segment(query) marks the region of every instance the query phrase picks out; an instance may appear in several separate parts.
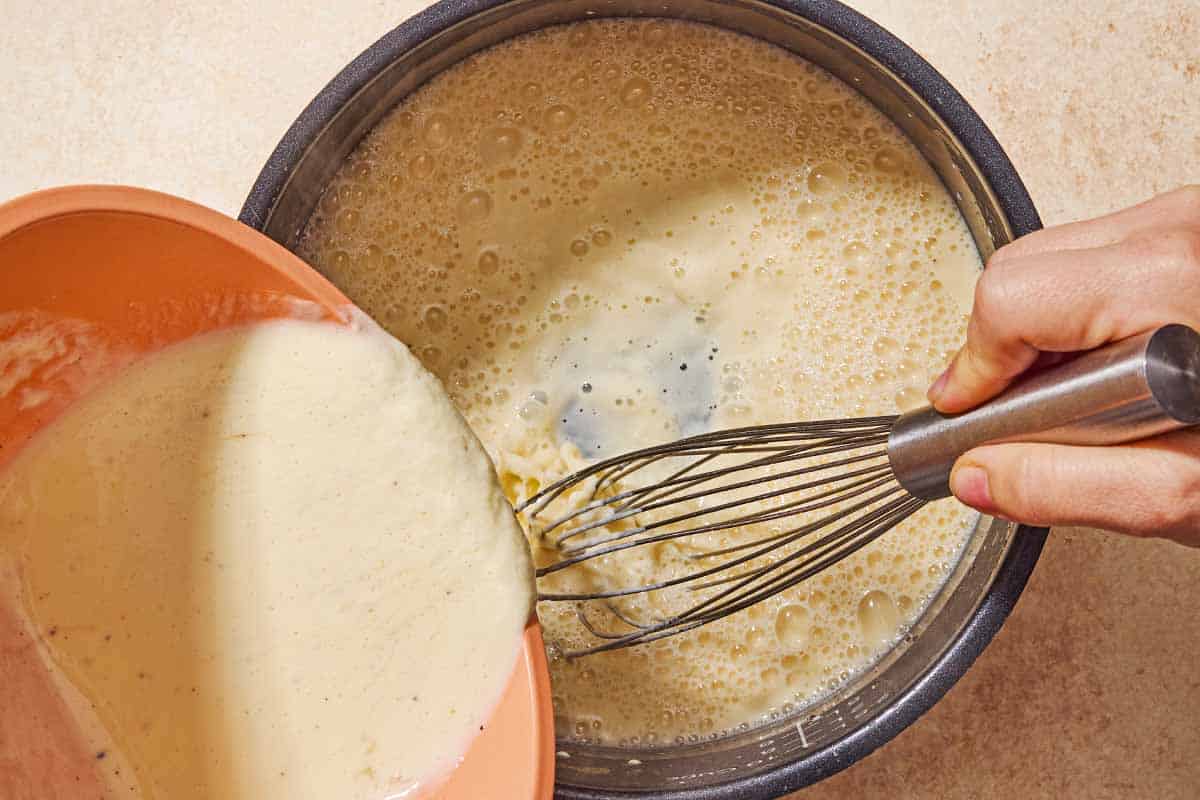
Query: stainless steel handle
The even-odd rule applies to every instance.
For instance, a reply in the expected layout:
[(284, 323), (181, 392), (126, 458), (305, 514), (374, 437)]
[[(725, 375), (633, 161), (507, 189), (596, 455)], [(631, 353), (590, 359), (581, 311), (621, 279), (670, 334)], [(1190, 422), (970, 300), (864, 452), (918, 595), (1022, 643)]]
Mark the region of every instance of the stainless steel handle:
[(1142, 439), (1200, 422), (1200, 334), (1186, 326), (1173, 324), (1099, 348), (1023, 380), (982, 406), (961, 414), (944, 416), (929, 406), (901, 415), (888, 438), (889, 463), (901, 485), (912, 494), (929, 500), (950, 496), (949, 475), (957, 457), (982, 444), (1017, 441), (1082, 445), (1111, 445)]

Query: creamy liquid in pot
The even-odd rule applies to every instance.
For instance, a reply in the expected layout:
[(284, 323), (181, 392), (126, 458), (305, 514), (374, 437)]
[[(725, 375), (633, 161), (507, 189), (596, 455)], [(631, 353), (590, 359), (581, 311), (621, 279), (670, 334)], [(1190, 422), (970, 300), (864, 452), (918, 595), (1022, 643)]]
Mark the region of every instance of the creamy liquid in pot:
[[(497, 464), (508, 496), (517, 500), (595, 457), (707, 430), (778, 421), (892, 413), (923, 403), (923, 388), (961, 337), (980, 260), (963, 220), (936, 176), (898, 129), (853, 91), (818, 68), (770, 45), (706, 26), (682, 22), (607, 20), (549, 29), (492, 48), (441, 74), (408, 98), (365, 139), (328, 188), (303, 238), (300, 252), (416, 353), (443, 382)], [(877, 661), (920, 615), (955, 563), (976, 515), (951, 501), (934, 505), (819, 578), (702, 630), (642, 647), (570, 661), (553, 655), (593, 643), (568, 604), (542, 604), (538, 610), (550, 648), (558, 732), (575, 740), (640, 746), (711, 738), (809, 703)], [(590, 563), (542, 581), (548, 591), (620, 586), (681, 567), (689, 550), (682, 544), (657, 546)], [(653, 596), (626, 601), (625, 611), (644, 620), (664, 610)], [(554, 560), (533, 542), (536, 563)]]
[(280, 321), (203, 336), (155, 354), (80, 401), (42, 433), (0, 475), (0, 574), (57, 674), (114, 796), (149, 798), (378, 798), (399, 796), (452, 766), (499, 697), (512, 670), (532, 601), (532, 577), (525, 541), (483, 450), (432, 376), (399, 344), (367, 322), (355, 330), (328, 323)]

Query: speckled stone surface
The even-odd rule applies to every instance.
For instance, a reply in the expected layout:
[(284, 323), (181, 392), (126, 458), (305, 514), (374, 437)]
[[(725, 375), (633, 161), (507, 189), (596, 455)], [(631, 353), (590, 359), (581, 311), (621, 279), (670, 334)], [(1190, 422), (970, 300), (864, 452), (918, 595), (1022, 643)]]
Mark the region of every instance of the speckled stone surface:
[[(1192, 611), (1200, 600), (1200, 553), (1165, 542), (1131, 540), (1104, 533), (1075, 529), (1053, 531), (1038, 566), (1012, 617), (977, 663), (931, 712), (879, 751), (843, 773), (796, 796), (808, 800), (852, 798), (1200, 798), (1200, 618)], [(1119, 3), (952, 0), (945, 2), (862, 0), (852, 4), (917, 49), (963, 93), (1005, 147), (1048, 225), (1112, 211), (1183, 183), (1200, 183), (1200, 2)]]
[[(1200, 551), (1083, 530), (1055, 530), (1026, 592), (1001, 634), (963, 680), (930, 713), (884, 748), (849, 770), (796, 796), (808, 800), (851, 798), (1197, 798), (1200, 787)], [(277, 138), (324, 82), (370, 42), (423, 5), (419, 0), (361, 0), (186, 4), (171, 2), (54, 3), (0, 0), (0, 152), (0, 198), (71, 181), (135, 183), (179, 194), (234, 215)], [(857, 0), (854, 5), (916, 48), (966, 96), (1008, 150), (1048, 225), (1112, 210), (1182, 183), (1200, 181), (1200, 0), (1123, 3), (1101, 0)]]

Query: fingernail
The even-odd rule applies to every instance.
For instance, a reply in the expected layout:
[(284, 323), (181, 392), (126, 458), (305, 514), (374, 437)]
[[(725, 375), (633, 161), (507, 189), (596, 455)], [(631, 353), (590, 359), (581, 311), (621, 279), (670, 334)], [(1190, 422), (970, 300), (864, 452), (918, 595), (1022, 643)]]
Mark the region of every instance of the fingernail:
[(972, 465), (967, 465), (956, 468), (953, 472), (950, 479), (952, 492), (960, 501), (972, 507), (982, 511), (991, 511), (993, 504), (986, 471), (980, 467)]
[(950, 376), (950, 367), (947, 367), (937, 378), (927, 392), (927, 397), (931, 403), (936, 403), (944, 392)]

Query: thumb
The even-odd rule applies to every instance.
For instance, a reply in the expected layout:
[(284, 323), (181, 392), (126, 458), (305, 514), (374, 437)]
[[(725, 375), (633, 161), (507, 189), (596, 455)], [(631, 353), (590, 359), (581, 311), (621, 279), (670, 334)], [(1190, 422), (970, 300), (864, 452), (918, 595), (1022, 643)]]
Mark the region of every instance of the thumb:
[(1200, 449), (1195, 434), (1184, 436), (1173, 435), (1129, 447), (1095, 447), (1018, 443), (983, 446), (967, 453), (958, 459), (950, 477), (951, 490), (962, 502), (988, 514), (1023, 523), (1042, 526), (1081, 525), (1144, 536), (1161, 536), (1200, 547)]

